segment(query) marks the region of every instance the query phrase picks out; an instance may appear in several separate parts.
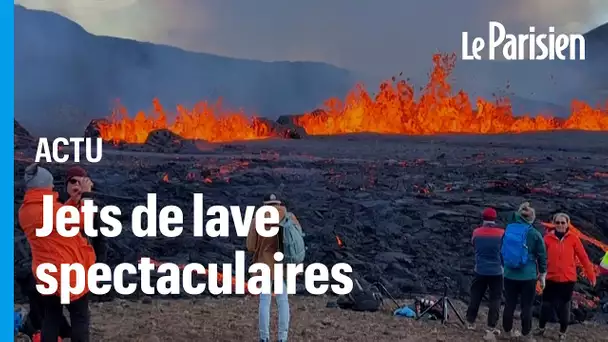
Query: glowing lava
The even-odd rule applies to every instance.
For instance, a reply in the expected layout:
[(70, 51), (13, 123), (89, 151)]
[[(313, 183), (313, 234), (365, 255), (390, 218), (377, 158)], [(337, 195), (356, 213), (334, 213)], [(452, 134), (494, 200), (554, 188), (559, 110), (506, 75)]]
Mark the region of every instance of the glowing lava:
[(456, 55), (434, 55), (433, 60), (434, 66), (429, 80), (420, 97), (416, 100), (413, 86), (402, 80), (386, 82), (381, 85), (378, 95), (372, 98), (363, 87), (359, 86), (349, 94), (344, 102), (334, 98), (327, 101), (323, 110), (307, 114), (297, 119), (296, 123), (304, 128), (309, 135), (325, 135), (364, 132), (418, 135), (446, 133), (471, 133), (480, 134), (554, 130), (565, 129), (603, 131), (608, 131), (608, 103), (605, 110), (594, 108), (580, 101), (572, 101), (572, 115), (566, 120), (543, 116), (532, 117), (526, 116), (514, 117), (509, 99), (505, 98), (489, 101), (479, 98), (476, 111), (471, 104), (468, 94), (461, 90), (454, 94), (448, 79), (455, 67)]
[(98, 123), (98, 128), (101, 136), (105, 141), (136, 143), (144, 143), (151, 131), (162, 129), (167, 129), (186, 139), (199, 139), (214, 142), (221, 142), (258, 139), (270, 137), (270, 126), (256, 118), (250, 118), (243, 112), (230, 112), (222, 109), (221, 100), (214, 104), (203, 102), (199, 103), (193, 109), (188, 109), (182, 106), (178, 106), (173, 122), (168, 122), (168, 116), (158, 99), (153, 100), (153, 109), (151, 113), (138, 112), (134, 118), (130, 118), (125, 108), (120, 105), (115, 109), (108, 121)]
[[(477, 110), (474, 109), (467, 93), (461, 90), (455, 94), (448, 80), (455, 66), (456, 56), (436, 54), (433, 58), (433, 67), (428, 83), (420, 95), (416, 96), (413, 86), (402, 80), (393, 79), (382, 84), (376, 96), (372, 97), (362, 85), (358, 85), (349, 93), (344, 101), (334, 98), (327, 100), (322, 109), (296, 118), (295, 123), (304, 128), (309, 135), (328, 135), (365, 132), (392, 134), (425, 135), (444, 133), (469, 133), (476, 134), (509, 133), (570, 129), (575, 130), (608, 131), (608, 102), (605, 108), (594, 108), (583, 102), (572, 100), (572, 112), (570, 118), (562, 119), (545, 116), (515, 116), (507, 98), (501, 98), (491, 101), (480, 98), (476, 101)], [(134, 118), (129, 118), (124, 108), (117, 108), (107, 123), (98, 124), (102, 139), (107, 141), (144, 142), (151, 131), (158, 129), (168, 129), (187, 139), (201, 139), (214, 142), (267, 138), (271, 135), (269, 125), (257, 119), (249, 119), (244, 112), (231, 112), (222, 110), (220, 101), (215, 106), (204, 102), (190, 109), (178, 105), (174, 122), (168, 122), (167, 115), (158, 100), (154, 100), (154, 107), (152, 113), (139, 112)]]

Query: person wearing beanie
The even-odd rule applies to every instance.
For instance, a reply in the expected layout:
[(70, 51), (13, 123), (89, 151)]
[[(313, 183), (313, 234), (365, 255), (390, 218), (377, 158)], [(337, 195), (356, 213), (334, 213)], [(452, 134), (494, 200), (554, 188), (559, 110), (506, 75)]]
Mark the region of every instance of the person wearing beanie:
[[(44, 312), (44, 302), (43, 297), (36, 288), (37, 280), (34, 275), (35, 270), (30, 270), (19, 273), (16, 277), (16, 282), (20, 288), (23, 294), (27, 296), (29, 304), (29, 311), (21, 327), (21, 332), (32, 338), (42, 327)], [(26, 189), (53, 189), (54, 185), (54, 177), (47, 169), (39, 167), (35, 163), (26, 168), (24, 176), (24, 181)], [(69, 323), (63, 314), (60, 326), (60, 335), (62, 338), (69, 337), (71, 332), (71, 328)]]
[(80, 201), (83, 194), (80, 184), (85, 181), (88, 177), (86, 170), (78, 166), (74, 166), (67, 170), (66, 177), (66, 189), (70, 199), (73, 203), (77, 203)]
[(470, 294), (470, 300), (466, 315), (468, 325), (468, 329), (473, 330), (474, 326), (482, 299), (487, 290), (489, 290), (489, 311), (487, 319), (487, 328), (486, 333), (489, 335), (498, 335), (500, 331), (496, 328), (498, 321), (503, 288), (503, 271), (501, 253), (502, 238), (504, 233), (504, 229), (496, 224), (497, 214), (496, 210), (492, 208), (485, 208), (482, 213), (482, 223), (480, 227), (474, 229), (471, 241), (474, 247), (475, 253), (475, 272), (474, 279), (471, 285)]
[[(24, 179), (26, 189), (23, 201), (18, 211), (18, 221), (31, 247), (32, 261), (32, 271), (38, 283), (45, 284), (36, 277), (36, 270), (40, 265), (48, 263), (55, 265), (59, 271), (48, 275), (54, 278), (59, 286), (54, 294), (41, 296), (42, 305), (44, 312), (41, 330), (41, 341), (57, 341), (63, 318), (63, 306), (60, 300), (59, 294), (61, 290), (61, 264), (81, 264), (86, 271), (96, 262), (95, 252), (82, 233), (72, 237), (63, 237), (54, 228), (48, 236), (42, 237), (36, 236), (36, 230), (44, 225), (43, 218), (43, 200), (45, 196), (51, 196), (53, 200), (53, 217), (63, 205), (58, 200), (58, 194), (54, 191), (53, 176), (49, 171), (36, 164), (26, 167)], [(88, 286), (79, 293), (75, 293), (70, 296), (70, 302), (67, 306), (70, 312), (71, 330), (70, 336), (72, 342), (89, 342), (89, 327)], [(70, 284), (71, 288), (76, 288), (76, 279), (72, 277)], [(84, 184), (83, 191), (90, 191), (88, 184)], [(81, 214), (80, 222), (84, 222), (84, 215)]]
[(538, 227), (536, 223), (537, 223), (536, 218), (536, 212), (529, 202), (524, 202), (518, 206), (518, 210), (513, 212), (510, 216), (507, 221), (509, 223), (527, 223), (531, 225), (536, 229), (543, 235), (544, 233), (544, 227)]
[[(69, 197), (65, 204), (80, 208), (83, 203), (83, 200), (88, 199), (93, 200), (98, 208), (102, 208), (103, 204), (96, 199), (91, 191), (93, 184), (86, 171), (86, 170), (79, 166), (75, 166), (68, 169), (66, 176), (66, 191)], [(97, 262), (105, 263), (107, 256), (107, 240), (104, 235), (98, 233), (98, 237), (90, 237), (89, 240), (95, 251)], [(93, 224), (95, 229), (99, 232), (99, 228), (105, 225), (101, 220), (98, 214), (95, 214)]]
[(26, 189), (54, 189), (54, 177), (47, 169), (40, 167), (36, 164), (32, 164), (25, 169), (25, 173), (24, 177), (25, 185)]
[[(518, 337), (519, 333), (513, 330), (513, 322), (514, 314), (517, 303), (521, 303), (521, 320), (522, 328), (521, 335), (529, 341), (535, 340), (531, 335), (532, 323), (532, 313), (533, 305), (536, 294), (536, 284), (539, 279), (541, 288), (544, 288), (547, 269), (547, 256), (542, 234), (533, 226), (537, 216), (535, 210), (527, 201), (519, 206), (517, 211), (513, 213), (506, 227), (502, 250), (504, 267), (504, 280), (505, 302), (503, 314), (503, 329), (513, 337)], [(512, 255), (525, 256), (525, 259), (514, 258), (518, 260), (517, 265), (511, 263)]]
[[(256, 230), (255, 222), (252, 222), (246, 242), (248, 251), (253, 252), (253, 263), (262, 263), (268, 265), (273, 282), (275, 281), (273, 272), (275, 263), (274, 256), (275, 252), (282, 252), (282, 241), (279, 234), (273, 237), (264, 237), (259, 235)], [(276, 301), (278, 308), (278, 342), (287, 342), (290, 316), (288, 296), (286, 289), (286, 284), (284, 284), (284, 292), (276, 294)], [(270, 294), (261, 293), (259, 305), (259, 342), (266, 342), (270, 341), (270, 311), (272, 295)], [(288, 214), (294, 224), (300, 225), (296, 217), (290, 212), (288, 212), (284, 204), (276, 195), (271, 193), (264, 197), (263, 201), (263, 205), (268, 206), (274, 206), (279, 211), (279, 222), (283, 221)]]
[(560, 327), (559, 336), (560, 341), (565, 340), (570, 318), (570, 306), (575, 284), (577, 280), (577, 265), (576, 258), (580, 261), (592, 286), (596, 285), (596, 274), (593, 266), (579, 237), (570, 231), (570, 216), (564, 213), (558, 213), (553, 216), (553, 222), (555, 229), (546, 234), (544, 238), (548, 260), (546, 284), (542, 294), (542, 305), (539, 320), (539, 325), (536, 336), (544, 336), (546, 323), (553, 317), (553, 311), (557, 312)]

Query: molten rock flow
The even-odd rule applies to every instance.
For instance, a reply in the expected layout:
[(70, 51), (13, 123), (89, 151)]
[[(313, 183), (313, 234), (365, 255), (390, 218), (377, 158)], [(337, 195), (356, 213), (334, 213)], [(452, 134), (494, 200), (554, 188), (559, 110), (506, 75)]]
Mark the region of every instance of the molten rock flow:
[[(336, 98), (328, 99), (322, 109), (283, 121), (300, 127), (309, 135), (329, 135), (364, 132), (390, 134), (424, 135), (444, 133), (469, 133), (482, 134), (535, 131), (566, 130), (608, 131), (608, 108), (594, 108), (584, 102), (572, 101), (571, 116), (565, 120), (546, 116), (515, 116), (507, 97), (491, 101), (479, 98), (474, 109), (468, 94), (462, 90), (455, 93), (448, 81), (455, 65), (456, 55), (435, 55), (428, 83), (418, 97), (414, 87), (403, 80), (398, 81), (394, 78), (390, 81), (381, 84), (376, 96), (372, 96), (362, 85), (358, 85), (343, 101)], [(198, 139), (213, 142), (260, 139), (286, 135), (277, 133), (274, 123), (264, 119), (251, 119), (243, 112), (234, 112), (223, 110), (220, 102), (214, 105), (203, 102), (190, 109), (179, 106), (175, 115), (168, 115), (157, 99), (151, 113), (140, 112), (131, 119), (124, 108), (118, 108), (107, 122), (98, 122), (99, 132), (105, 141), (143, 143), (152, 130), (167, 129), (186, 139)], [(175, 120), (169, 121), (168, 116), (175, 116)]]

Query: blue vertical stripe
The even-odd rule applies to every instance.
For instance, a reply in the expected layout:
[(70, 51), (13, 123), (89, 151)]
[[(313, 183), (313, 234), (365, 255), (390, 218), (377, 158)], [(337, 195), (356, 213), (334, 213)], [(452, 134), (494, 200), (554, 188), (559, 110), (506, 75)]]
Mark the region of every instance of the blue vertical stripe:
[[(0, 234), (5, 235), (0, 238), (0, 261), (2, 265), (1, 269), (5, 274), (0, 284), (0, 300), (2, 301), (0, 321), (0, 341), (14, 341), (14, 335), (14, 214), (14, 148), (10, 148), (11, 144), (11, 139), (14, 135), (14, 123), (10, 121), (14, 118), (14, 3), (7, 1), (1, 1), (0, 10), (1, 15), (0, 22), (0, 44), (4, 46), (0, 64), (1, 71), (0, 76), (0, 93), (3, 112), (0, 116), (1, 120), (0, 127), (0, 139), (4, 140), (0, 145), (0, 150), (2, 154), (6, 153), (3, 164), (0, 168), (0, 194), (3, 203), (1, 203), (3, 224)], [(11, 158), (13, 162), (6, 162)]]

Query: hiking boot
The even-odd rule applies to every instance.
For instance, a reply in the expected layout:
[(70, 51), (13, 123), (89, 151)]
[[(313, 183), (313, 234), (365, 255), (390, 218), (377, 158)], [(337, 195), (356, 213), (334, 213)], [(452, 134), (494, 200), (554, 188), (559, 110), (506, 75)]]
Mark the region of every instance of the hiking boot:
[(545, 330), (545, 328), (539, 328), (535, 330), (533, 334), (535, 336), (541, 337), (544, 336)]
[(497, 328), (489, 328), (485, 331), (488, 332), (489, 332), (496, 336), (502, 335), (501, 334), (501, 330)]
[(566, 341), (566, 333), (561, 333), (560, 331), (558, 339), (560, 341)]
[(522, 336), (520, 332), (517, 330), (513, 330), (509, 332), (508, 335), (509, 338), (518, 338)]
[(467, 326), (467, 330), (475, 330), (476, 326), (475, 328), (475, 324), (471, 323), (468, 323)]

